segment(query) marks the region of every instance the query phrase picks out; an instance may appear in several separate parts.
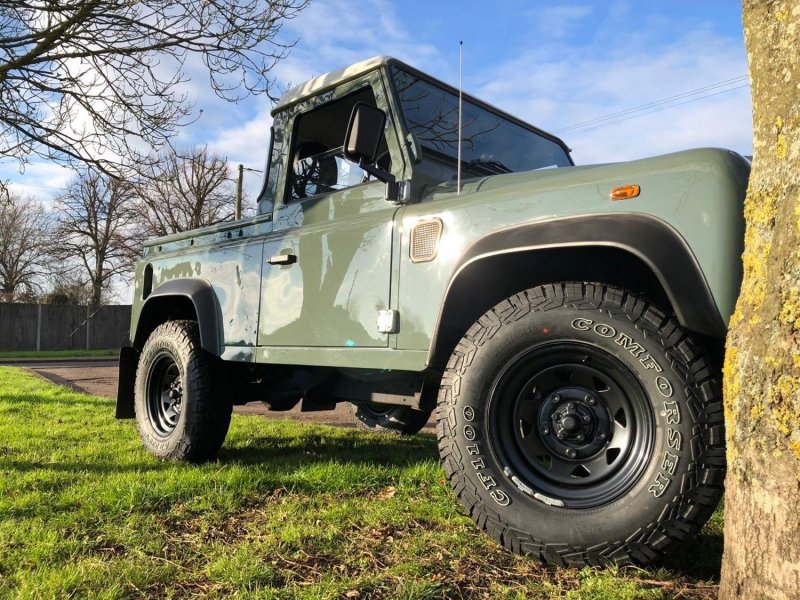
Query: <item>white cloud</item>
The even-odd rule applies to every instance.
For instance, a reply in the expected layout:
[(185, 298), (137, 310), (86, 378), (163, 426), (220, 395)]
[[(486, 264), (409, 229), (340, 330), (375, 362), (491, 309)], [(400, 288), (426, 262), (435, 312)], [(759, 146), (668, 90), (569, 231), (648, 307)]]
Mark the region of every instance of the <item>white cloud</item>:
[(63, 191), (74, 175), (74, 171), (67, 167), (49, 161), (33, 161), (25, 167), (24, 175), (13, 176), (7, 172), (0, 173), (0, 179), (11, 179), (9, 187), (12, 193), (25, 197), (32, 197), (48, 204), (47, 200)]
[(287, 34), (301, 36), (300, 42), (292, 51), (291, 56), (277, 65), (276, 74), (281, 80), (295, 85), (326, 72), (344, 67), (376, 55), (390, 55), (432, 71), (446, 68), (446, 63), (435, 46), (415, 38), (411, 30), (404, 27), (393, 5), (386, 0), (363, 0), (355, 10), (343, 10), (340, 2), (333, 0), (316, 0), (297, 18), (286, 25)]
[(573, 156), (578, 164), (624, 161), (696, 147), (721, 147), (731, 149), (744, 155), (752, 154), (752, 143), (750, 126), (749, 89), (734, 91), (726, 98), (701, 101), (694, 105), (680, 106), (656, 113), (633, 118), (601, 128), (563, 133), (563, 137), (574, 150)]
[(264, 106), (252, 119), (248, 120), (237, 127), (229, 128), (219, 132), (216, 138), (209, 140), (207, 144), (210, 150), (222, 157), (227, 158), (235, 177), (238, 164), (243, 164), (246, 169), (243, 173), (243, 195), (246, 204), (255, 200), (255, 196), (261, 190), (270, 142), (270, 127), (273, 122), (268, 107)]
[(241, 163), (250, 168), (262, 168), (267, 155), (270, 136), (270, 127), (273, 122), (268, 107), (264, 106), (253, 118), (246, 121), (237, 127), (226, 129), (218, 132), (216, 137), (208, 141), (208, 147), (219, 155), (227, 158), (232, 163)]
[[(625, 52), (615, 48), (601, 54), (590, 48), (565, 54), (557, 49), (548, 48), (529, 51), (517, 58), (497, 66), (489, 79), (478, 86), (477, 95), (550, 132), (724, 81), (746, 75), (743, 51), (734, 41), (716, 36), (706, 30), (690, 31), (669, 45), (658, 48), (634, 44)], [(743, 153), (751, 152), (751, 126), (749, 90), (745, 88), (664, 110), (591, 129), (585, 128), (563, 132), (564, 140), (573, 147), (575, 160), (581, 164), (625, 160), (701, 145), (724, 146)]]

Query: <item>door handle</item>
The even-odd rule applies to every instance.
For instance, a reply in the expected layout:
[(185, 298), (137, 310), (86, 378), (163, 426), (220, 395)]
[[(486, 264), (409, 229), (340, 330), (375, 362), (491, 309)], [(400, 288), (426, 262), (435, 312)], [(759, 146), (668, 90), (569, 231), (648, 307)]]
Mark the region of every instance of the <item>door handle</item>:
[(288, 265), (293, 264), (297, 262), (297, 256), (293, 254), (282, 254), (273, 256), (268, 259), (268, 263), (272, 265)]

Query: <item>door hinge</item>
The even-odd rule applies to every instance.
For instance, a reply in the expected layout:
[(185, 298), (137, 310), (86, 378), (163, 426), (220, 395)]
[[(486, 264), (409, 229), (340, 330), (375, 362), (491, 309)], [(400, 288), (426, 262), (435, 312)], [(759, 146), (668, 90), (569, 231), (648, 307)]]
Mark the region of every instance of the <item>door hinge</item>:
[(382, 310), (378, 312), (377, 327), (378, 332), (390, 334), (393, 333), (397, 333), (399, 321), (399, 313), (395, 310)]
[(297, 263), (297, 256), (293, 254), (282, 254), (280, 255), (272, 256), (266, 261), (272, 265), (289, 265)]

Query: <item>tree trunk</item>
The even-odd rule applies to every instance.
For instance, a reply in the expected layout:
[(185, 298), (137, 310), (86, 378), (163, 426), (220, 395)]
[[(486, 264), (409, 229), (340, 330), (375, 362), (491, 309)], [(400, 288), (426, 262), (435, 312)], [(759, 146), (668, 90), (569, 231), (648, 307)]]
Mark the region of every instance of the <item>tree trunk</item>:
[(92, 290), (91, 309), (96, 310), (102, 303), (103, 281), (99, 278), (95, 278), (92, 283)]
[(743, 19), (752, 90), (754, 121), (754, 160), (745, 207), (746, 229), (742, 291), (731, 323), (725, 365), (725, 400), (729, 471), (726, 480), (725, 539), (720, 598), (800, 598), (800, 2), (796, 0), (743, 0)]

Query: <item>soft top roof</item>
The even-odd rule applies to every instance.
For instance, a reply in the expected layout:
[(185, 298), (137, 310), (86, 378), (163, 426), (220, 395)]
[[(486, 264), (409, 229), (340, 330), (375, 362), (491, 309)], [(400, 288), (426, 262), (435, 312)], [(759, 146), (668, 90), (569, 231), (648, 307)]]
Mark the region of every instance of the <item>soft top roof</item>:
[(318, 94), (349, 80), (356, 78), (389, 63), (404, 64), (391, 57), (385, 56), (376, 56), (341, 69), (324, 74), (292, 88), (282, 95), (279, 101), (272, 111), (273, 115), (286, 107)]

